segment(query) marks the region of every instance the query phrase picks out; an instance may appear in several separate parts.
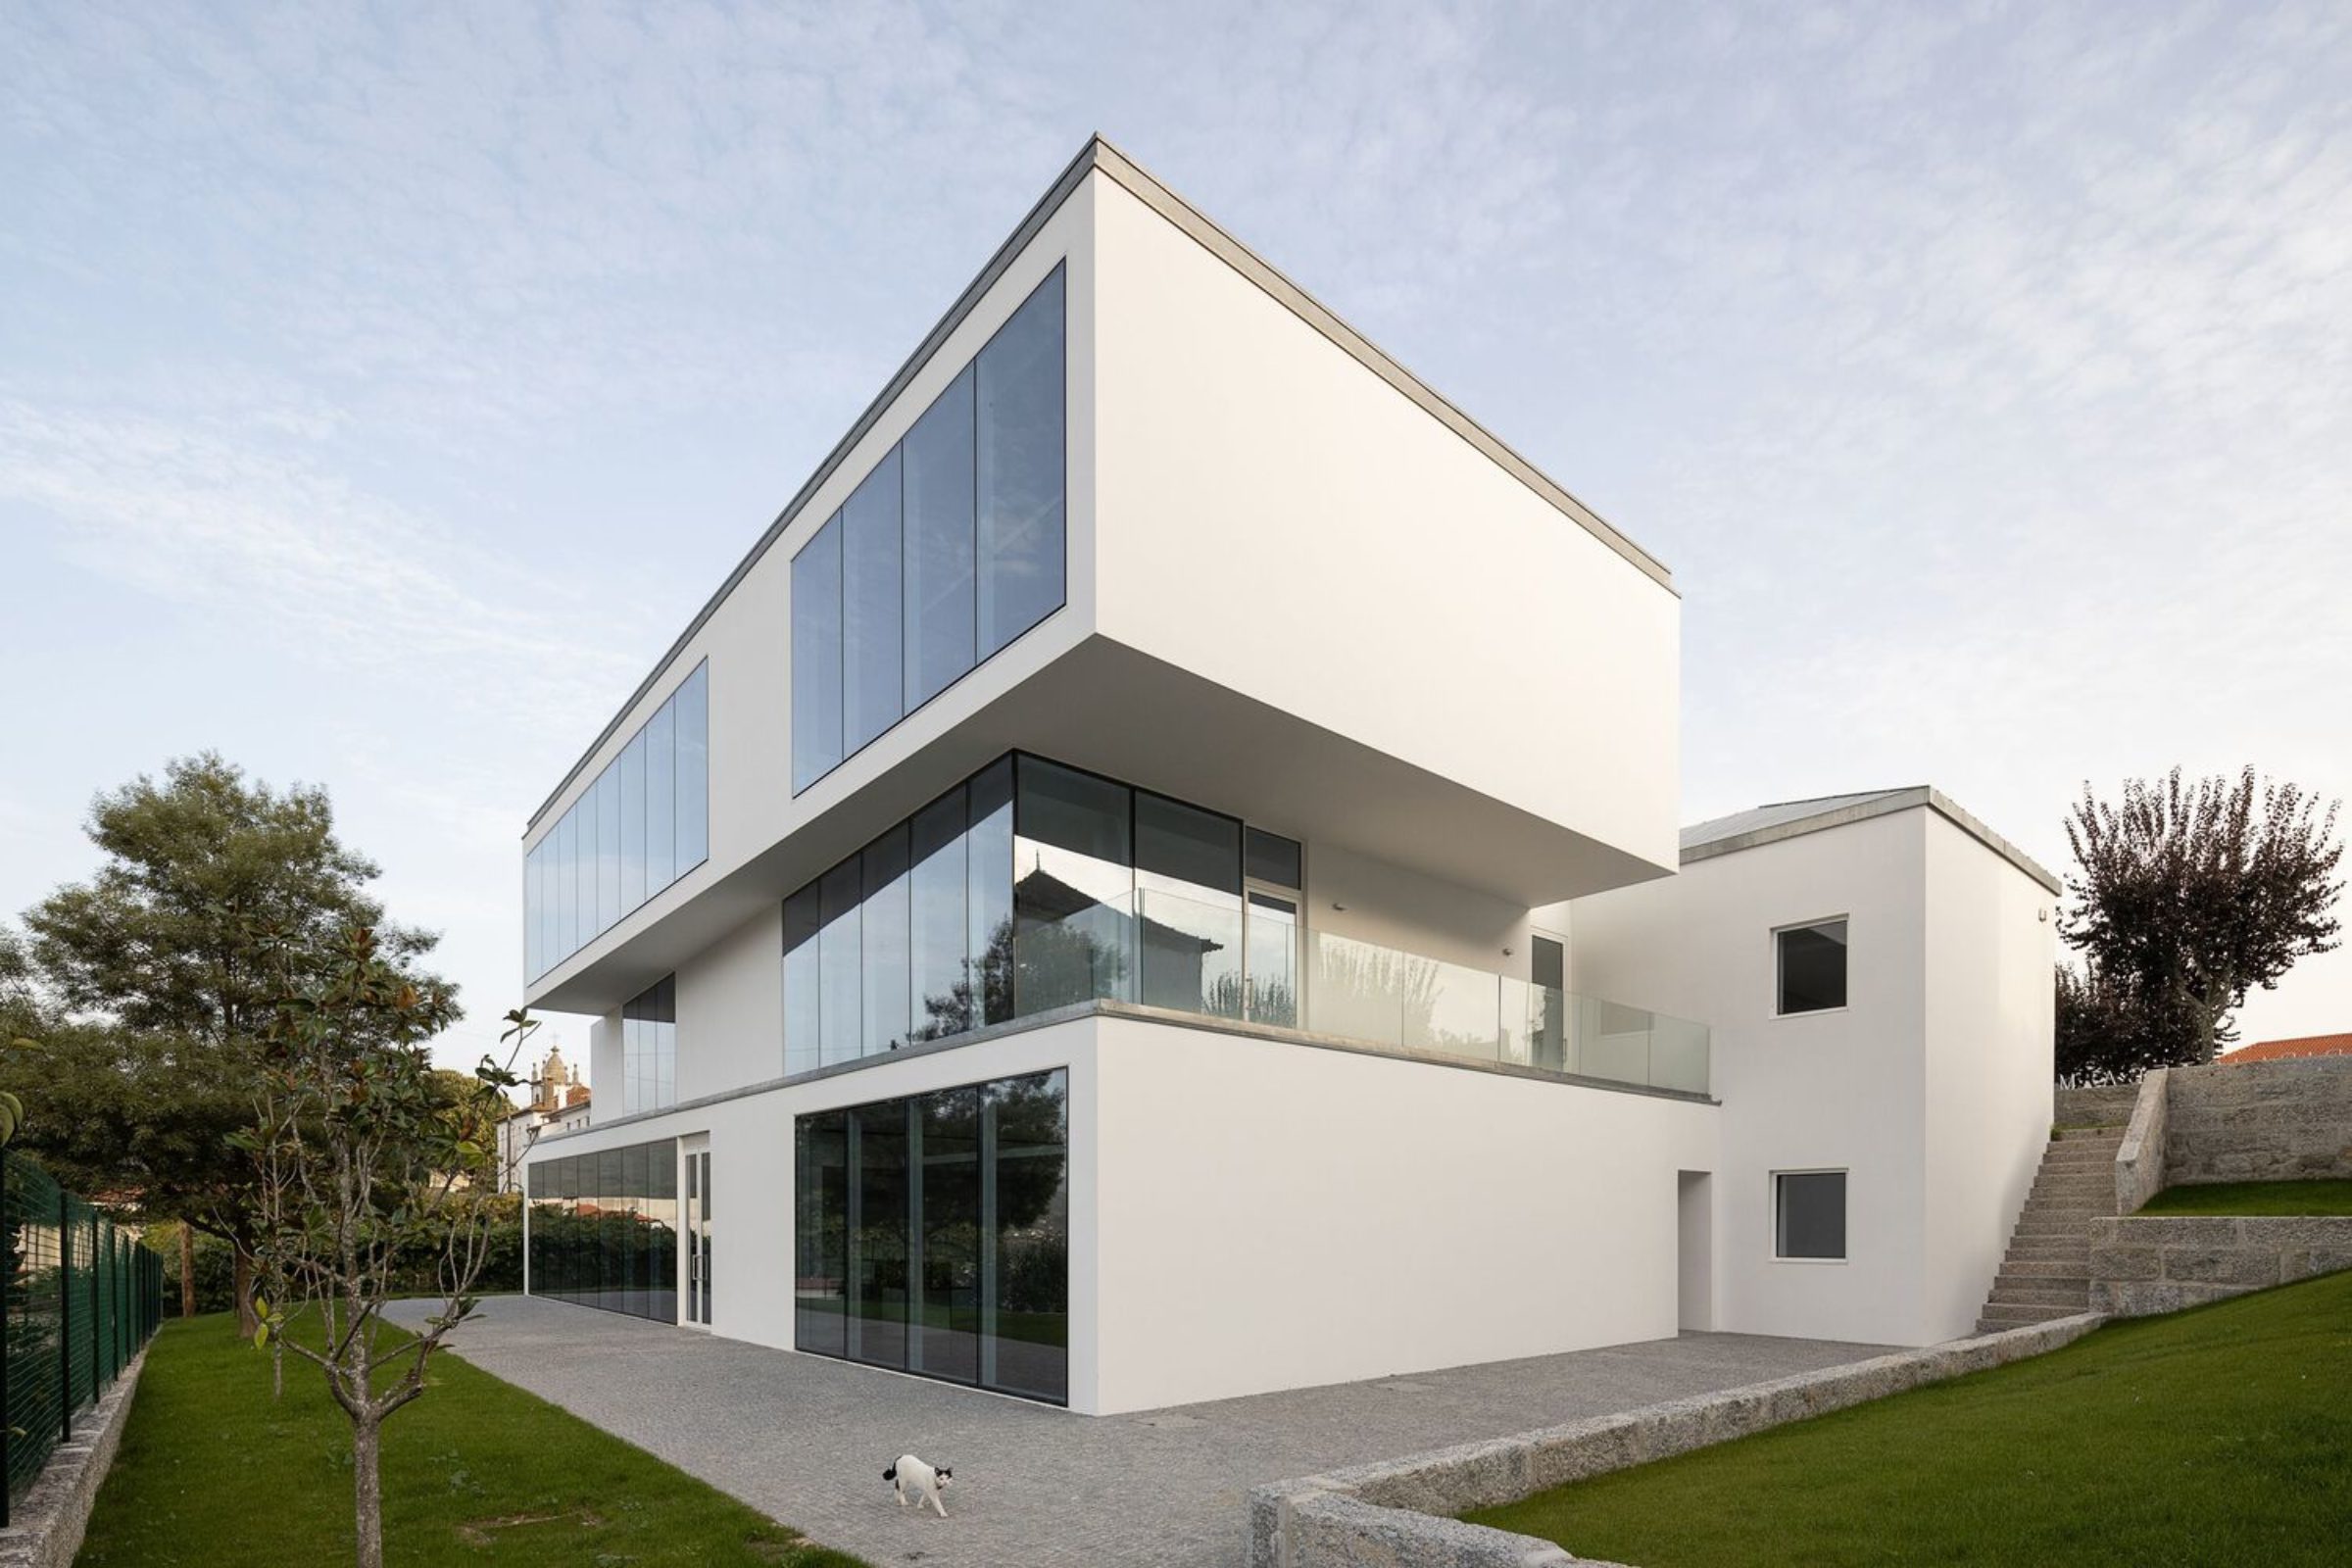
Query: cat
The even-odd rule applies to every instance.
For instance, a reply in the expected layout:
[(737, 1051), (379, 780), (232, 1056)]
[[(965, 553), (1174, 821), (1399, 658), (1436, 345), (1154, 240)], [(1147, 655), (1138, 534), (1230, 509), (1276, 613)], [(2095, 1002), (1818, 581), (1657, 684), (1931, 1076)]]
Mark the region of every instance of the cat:
[(926, 1501), (935, 1509), (943, 1520), (947, 1517), (942, 1494), (952, 1481), (952, 1467), (935, 1468), (910, 1453), (900, 1455), (891, 1467), (883, 1472), (883, 1479), (893, 1485), (900, 1507), (905, 1508), (911, 1494), (918, 1511)]

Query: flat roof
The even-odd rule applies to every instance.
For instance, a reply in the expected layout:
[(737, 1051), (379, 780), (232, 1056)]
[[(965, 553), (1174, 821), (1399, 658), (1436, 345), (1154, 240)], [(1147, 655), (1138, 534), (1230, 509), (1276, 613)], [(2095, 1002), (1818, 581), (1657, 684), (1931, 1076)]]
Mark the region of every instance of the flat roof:
[(1680, 862), (1686, 864), (1899, 811), (1922, 808), (1935, 810), (2007, 860), (2055, 896), (2064, 892), (2060, 879), (1934, 786), (1921, 785), (1821, 797), (1767, 805), (1684, 827), (1681, 833)]
[(1671, 593), (1675, 590), (1667, 567), (1259, 257), (1098, 134), (1092, 136), (811, 473), (525, 823), (526, 838), (684, 652), (688, 644), (800, 514), (818, 489), (843, 466), (851, 453), (1047, 221), (1091, 173), (1100, 172), (1166, 219), (1516, 477), (1556, 509)]

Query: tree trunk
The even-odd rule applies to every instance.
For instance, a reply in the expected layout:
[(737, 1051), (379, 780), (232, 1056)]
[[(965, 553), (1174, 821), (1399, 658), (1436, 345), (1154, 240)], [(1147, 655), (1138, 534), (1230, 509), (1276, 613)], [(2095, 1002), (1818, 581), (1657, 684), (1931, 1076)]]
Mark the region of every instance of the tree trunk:
[(253, 1305), (253, 1256), (241, 1242), (232, 1243), (234, 1258), (232, 1287), (240, 1338), (250, 1342), (259, 1326)]
[(356, 1545), (357, 1568), (382, 1568), (383, 1561), (379, 1453), (380, 1429), (373, 1417), (356, 1419), (353, 1426)]
[(196, 1315), (193, 1228), (184, 1221), (180, 1223), (179, 1257), (180, 1316), (184, 1319)]

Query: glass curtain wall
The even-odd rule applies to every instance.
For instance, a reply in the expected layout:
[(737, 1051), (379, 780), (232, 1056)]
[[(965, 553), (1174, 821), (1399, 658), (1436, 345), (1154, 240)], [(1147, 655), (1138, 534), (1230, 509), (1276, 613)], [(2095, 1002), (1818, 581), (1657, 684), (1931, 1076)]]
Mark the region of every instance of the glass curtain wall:
[(799, 793), (1063, 604), (1065, 594), (1066, 427), (1064, 273), (1057, 266), (793, 558), (792, 566), (792, 788)]
[(1055, 1402), (1067, 1402), (1068, 1143), (1066, 1071), (1056, 1070), (796, 1118), (796, 1345), (800, 1349)]
[(524, 858), (526, 964), (531, 979), (547, 972), (707, 858), (709, 754), (708, 661), (694, 669)]
[(675, 976), (667, 976), (626, 1004), (623, 1009), (624, 1083), (623, 1109), (626, 1114), (663, 1108), (675, 1103)]
[[(1296, 1021), (1297, 900), (1251, 893), (1250, 946), (1245, 945), (1244, 826), (1235, 818), (1019, 753), (959, 785), (788, 898), (783, 922), (787, 1073), (802, 1072), (1094, 999), (1123, 1000), (1181, 1011)], [(1257, 833), (1272, 845), (1272, 874), (1297, 879), (1298, 844)], [(1253, 1002), (1244, 963), (1247, 950), (1260, 979)]]
[(592, 1153), (538, 1160), (528, 1167), (530, 1295), (668, 1322), (677, 1321), (678, 1213), (675, 1140), (662, 1140)]

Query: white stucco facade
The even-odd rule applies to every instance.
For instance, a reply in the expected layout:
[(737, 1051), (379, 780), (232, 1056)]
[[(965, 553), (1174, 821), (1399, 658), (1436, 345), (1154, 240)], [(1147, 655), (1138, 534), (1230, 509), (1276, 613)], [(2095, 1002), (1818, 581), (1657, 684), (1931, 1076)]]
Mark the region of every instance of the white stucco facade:
[[(1679, 602), (1667, 570), (1121, 156), (1096, 142), (1065, 172), (535, 815), (523, 842), (532, 899), (590, 900), (576, 945), (531, 914), (531, 1002), (591, 1014), (596, 1124), (535, 1148), (533, 1288), (745, 1339), (1116, 1411), (1720, 1329), (1917, 1344), (1960, 1334), (1990, 1277), (2049, 1119), (2049, 926), (2038, 873), (1938, 797), (1692, 849), (1677, 829)], [(795, 755), (825, 659), (877, 659), (850, 574), (796, 627), (795, 561), (863, 494), (1051, 280), (1059, 278), (1059, 604), (811, 777)], [(708, 683), (707, 853), (628, 908), (585, 883), (543, 877), (553, 834), (690, 676)], [(1835, 1012), (1773, 1016), (1773, 930), (1836, 914), (1850, 922), (1850, 999)], [(1773, 1172), (1847, 1171), (1846, 1256), (1774, 1258)], [(902, 481), (886, 590), (914, 606), (915, 490)], [(963, 985), (925, 990), (944, 897)], [(1054, 1130), (1004, 1087), (1051, 1083)], [(1074, 1006), (1051, 991), (1075, 961), (1094, 988)], [(1543, 668), (1544, 710), (1530, 718), (1521, 671)], [(658, 1037), (667, 1077), (631, 1072)]]

